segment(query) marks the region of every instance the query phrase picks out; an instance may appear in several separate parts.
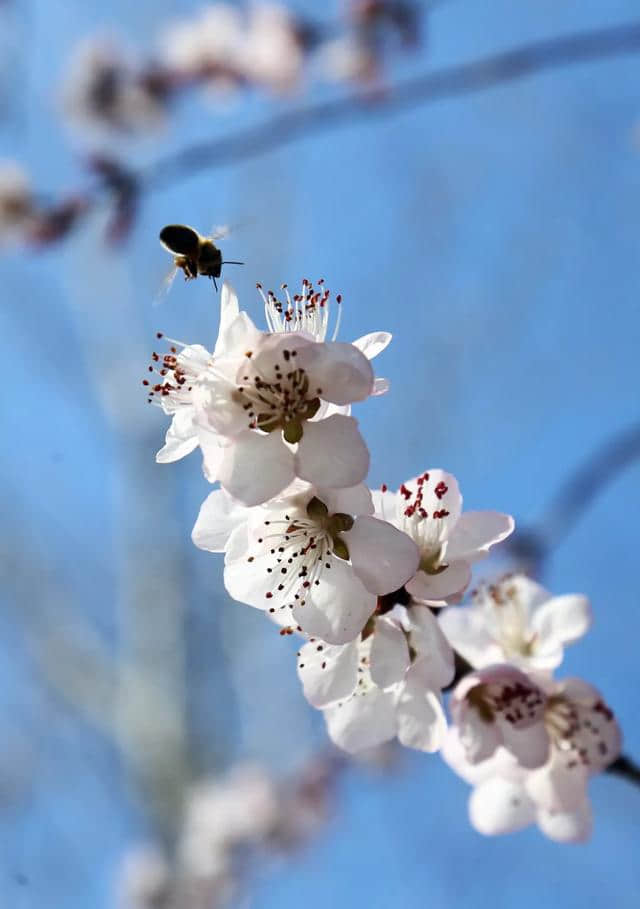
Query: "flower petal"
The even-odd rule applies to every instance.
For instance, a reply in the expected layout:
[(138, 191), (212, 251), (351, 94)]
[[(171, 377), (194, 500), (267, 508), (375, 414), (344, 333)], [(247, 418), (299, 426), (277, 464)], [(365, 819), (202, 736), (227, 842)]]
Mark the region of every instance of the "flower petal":
[(485, 557), (492, 546), (503, 540), (513, 532), (515, 525), (513, 518), (509, 515), (491, 511), (468, 511), (461, 515), (448, 539), (444, 556), (445, 561), (451, 561), (461, 559), (468, 561), (474, 561)]
[(346, 751), (352, 753), (376, 746), (393, 738), (396, 733), (394, 697), (378, 688), (372, 688), (363, 694), (355, 694), (340, 704), (330, 707), (324, 711), (328, 732), (334, 743)]
[(543, 722), (535, 722), (526, 727), (504, 720), (499, 723), (504, 747), (515, 757), (520, 765), (526, 768), (538, 768), (545, 764), (549, 756), (550, 748), (550, 739)]
[(212, 552), (223, 552), (232, 532), (239, 523), (247, 520), (247, 509), (233, 500), (223, 489), (212, 491), (201, 507), (192, 532), (192, 539), (195, 545), (204, 550)]
[(462, 607), (455, 606), (439, 610), (438, 621), (445, 635), (453, 648), (476, 669), (499, 663), (503, 660), (503, 651), (493, 640), (487, 632), (482, 611), (473, 607)]
[(299, 443), (295, 457), (296, 475), (320, 487), (351, 487), (360, 483), (367, 474), (369, 467), (369, 452), (358, 428), (357, 422), (354, 418), (334, 413), (331, 417), (318, 422), (310, 421), (305, 423), (303, 437)]
[(392, 339), (392, 334), (384, 331), (376, 331), (367, 334), (353, 341), (353, 345), (359, 349), (369, 360), (373, 359), (386, 349)]
[(469, 799), (469, 815), (472, 826), (480, 833), (487, 835), (510, 833), (525, 828), (536, 821), (535, 807), (521, 784), (498, 777), (494, 777), (476, 786)]
[(588, 778), (588, 769), (579, 762), (574, 760), (568, 760), (554, 748), (549, 762), (538, 769), (530, 771), (526, 779), (526, 788), (530, 796), (539, 807), (548, 811), (565, 812), (574, 812), (584, 803)]
[(543, 809), (538, 809), (537, 816), (537, 822), (541, 831), (552, 840), (559, 842), (584, 842), (589, 839), (592, 831), (593, 823), (591, 806), (589, 801), (586, 797), (582, 804), (572, 812), (554, 812)]
[(592, 614), (589, 601), (585, 596), (577, 595), (564, 595), (549, 599), (534, 612), (531, 621), (532, 628), (536, 633), (536, 654), (544, 653), (558, 649), (562, 650), (562, 646), (577, 640), (589, 630), (592, 620)]
[(293, 455), (277, 432), (266, 435), (246, 429), (225, 448), (218, 476), (221, 485), (235, 498), (246, 505), (258, 505), (277, 495), (293, 480), (295, 475)]
[(442, 746), (447, 729), (446, 719), (439, 697), (431, 691), (422, 691), (412, 686), (404, 685), (396, 706), (397, 737), (404, 746), (427, 752), (435, 752)]
[(228, 593), (234, 599), (262, 610), (266, 610), (271, 607), (271, 602), (267, 595), (272, 590), (273, 582), (265, 567), (268, 563), (266, 556), (261, 559), (253, 557), (253, 561), (249, 563), (249, 545), (247, 525), (243, 522), (232, 531), (228, 540), (225, 553), (224, 583)]
[(349, 564), (334, 557), (331, 562), (331, 568), (323, 570), (319, 585), (312, 584), (308, 589), (304, 601), (299, 600), (293, 608), (293, 617), (305, 633), (332, 644), (340, 644), (352, 641), (357, 637), (375, 608), (376, 598), (365, 589)]
[(405, 673), (410, 663), (409, 649), (406, 636), (401, 628), (393, 621), (383, 616), (375, 620), (375, 628), (372, 640), (370, 656), (370, 671), (372, 680), (380, 687), (384, 688), (402, 680)]
[(231, 285), (225, 280), (222, 285), (220, 297), (220, 318), (218, 334), (214, 350), (214, 356), (217, 356), (224, 352), (227, 345), (227, 335), (230, 325), (239, 313), (239, 307), (237, 294)]
[(437, 691), (443, 688), (452, 681), (455, 670), (453, 652), (435, 617), (428, 607), (414, 604), (409, 612), (410, 620), (408, 626), (410, 644), (416, 654), (415, 660), (409, 672), (420, 676), (423, 685)]
[(211, 483), (217, 482), (225, 451), (225, 447), (221, 443), (225, 440), (218, 433), (206, 426), (199, 425), (197, 428), (197, 440), (200, 446), (203, 460), (202, 465), (204, 474), (207, 480)]
[(194, 422), (194, 409), (190, 406), (185, 406), (176, 411), (165, 437), (165, 445), (156, 454), (156, 463), (172, 463), (184, 457), (193, 451), (198, 445), (198, 434)]
[(326, 401), (341, 405), (363, 400), (370, 396), (374, 381), (374, 374), (368, 359), (360, 350), (352, 344), (341, 342), (312, 343), (298, 351), (297, 365), (305, 370), (309, 379), (311, 390), (316, 390), (319, 397)]
[(358, 645), (354, 642), (349, 644), (336, 646), (315, 639), (303, 645), (298, 656), (298, 675), (302, 683), (305, 696), (314, 707), (321, 708), (352, 694), (357, 684), (358, 672)]
[(443, 571), (436, 574), (428, 574), (421, 570), (405, 585), (408, 592), (417, 600), (435, 605), (445, 605), (449, 599), (459, 596), (467, 587), (471, 579), (471, 570), (468, 563), (464, 561), (451, 562)]
[(419, 551), (410, 537), (387, 522), (368, 516), (360, 516), (355, 520), (352, 530), (343, 534), (348, 547), (351, 560), (354, 570), (367, 589), (378, 595), (390, 593), (401, 588), (406, 581), (414, 575), (419, 561)]
[(363, 515), (372, 514), (374, 509), (370, 491), (364, 484), (338, 489), (324, 489), (316, 486), (316, 494), (327, 506), (329, 513), (334, 514), (338, 512), (350, 515)]

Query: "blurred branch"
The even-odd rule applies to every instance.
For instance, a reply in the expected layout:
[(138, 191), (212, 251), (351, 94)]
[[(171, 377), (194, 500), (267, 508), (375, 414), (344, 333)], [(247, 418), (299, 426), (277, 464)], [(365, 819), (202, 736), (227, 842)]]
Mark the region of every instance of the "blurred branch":
[(627, 757), (623, 755), (606, 768), (606, 772), (623, 778), (640, 786), (640, 766)]
[(143, 169), (138, 175), (140, 185), (148, 190), (163, 188), (169, 183), (188, 177), (201, 170), (258, 157), (301, 138), (343, 125), (352, 125), (357, 120), (388, 116), (416, 106), (480, 91), (546, 70), (633, 53), (640, 51), (640, 21), (620, 26), (577, 33), (527, 44), (509, 51), (487, 56), (475, 61), (443, 68), (405, 82), (365, 103), (361, 95), (344, 98), (285, 113), (264, 124), (240, 131), (233, 135), (196, 144), (176, 154), (163, 158)]
[(264, 123), (193, 145), (136, 170), (102, 156), (89, 162), (98, 182), (93, 188), (72, 194), (33, 214), (26, 237), (40, 244), (52, 243), (66, 236), (90, 210), (105, 198), (113, 204), (114, 215), (106, 230), (111, 239), (122, 239), (131, 223), (141, 193), (161, 190), (203, 171), (256, 158), (299, 140), (340, 127), (350, 126), (359, 121), (387, 117), (417, 106), (475, 93), (538, 73), (566, 66), (607, 59), (640, 52), (640, 20), (623, 25), (577, 33), (530, 43), (473, 61), (440, 68), (387, 89), (372, 90), (286, 112)]
[(582, 464), (577, 466), (561, 485), (543, 511), (541, 518), (530, 527), (516, 532), (513, 539), (506, 544), (514, 555), (524, 563), (531, 573), (539, 576), (544, 562), (550, 553), (560, 545), (593, 502), (627, 467), (640, 458), (640, 423), (636, 423), (606, 441), (587, 457)]

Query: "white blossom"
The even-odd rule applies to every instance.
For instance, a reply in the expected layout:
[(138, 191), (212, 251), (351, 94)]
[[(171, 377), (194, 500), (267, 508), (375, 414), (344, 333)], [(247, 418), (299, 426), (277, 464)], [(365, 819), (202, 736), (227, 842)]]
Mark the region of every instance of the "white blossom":
[(515, 667), (500, 665), (467, 674), (458, 684), (452, 694), (450, 704), (452, 720), (459, 730), (460, 741), (470, 762), (477, 763), (491, 757), (501, 745), (514, 755), (522, 766), (537, 767), (545, 763), (549, 754), (550, 740), (544, 724), (546, 695), (535, 681)]
[(473, 605), (466, 607), (455, 606), (441, 611), (439, 621), (452, 646), (474, 667), (479, 668), (502, 662), (509, 662), (524, 669), (551, 670), (559, 666), (563, 658), (564, 646), (577, 640), (587, 632), (591, 623), (591, 608), (586, 597), (574, 594), (554, 597), (534, 581), (520, 574), (507, 576), (494, 584), (482, 584), (473, 595)]
[(207, 85), (217, 90), (233, 88), (241, 78), (240, 70), (244, 37), (244, 29), (241, 14), (237, 8), (227, 3), (214, 3), (203, 8), (193, 18), (184, 18), (169, 25), (161, 39), (161, 47), (164, 60), (180, 79), (203, 79)]
[(542, 766), (532, 769), (522, 765), (514, 754), (501, 747), (490, 758), (477, 762), (471, 762), (458, 727), (450, 729), (442, 753), (448, 764), (474, 787), (469, 804), (470, 822), (479, 832), (488, 835), (512, 832), (535, 823), (547, 837), (561, 842), (582, 841), (590, 836), (592, 819), (587, 787), (590, 777), (603, 770), (619, 755), (621, 740), (619, 727), (612, 713), (596, 690), (580, 680), (570, 679), (562, 682), (547, 682), (544, 722), (550, 741), (549, 757)]
[(395, 606), (393, 610), (370, 621), (359, 639), (341, 646), (334, 646), (316, 638), (309, 640), (298, 653), (298, 672), (307, 699), (324, 713), (329, 735), (338, 746), (353, 753), (379, 745), (395, 737), (405, 746), (433, 753), (441, 746), (446, 730), (446, 720), (441, 701), (441, 690), (451, 681), (454, 671), (453, 654), (432, 613), (426, 606)]
[(247, 28), (242, 51), (242, 68), (248, 79), (277, 93), (288, 93), (298, 85), (301, 79), (304, 62), (304, 52), (297, 25), (286, 6), (274, 3), (255, 3), (250, 8)]
[(471, 511), (462, 513), (462, 499), (455, 476), (440, 469), (430, 469), (419, 476), (401, 485), (397, 493), (390, 493), (385, 486), (374, 494), (377, 515), (389, 521), (413, 538), (420, 550), (421, 556), (419, 570), (405, 587), (415, 599), (435, 605), (443, 605), (449, 601), (458, 599), (468, 585), (471, 577), (471, 564), (487, 555), (491, 547), (511, 534), (514, 528), (514, 522), (510, 515), (489, 511)]
[(360, 632), (376, 607), (377, 597), (397, 589), (415, 570), (418, 554), (413, 542), (391, 525), (370, 516), (372, 506), (369, 491), (363, 486), (340, 490), (322, 489), (298, 482), (289, 493), (263, 506), (246, 508), (235, 502), (222, 489), (212, 492), (201, 508), (192, 536), (196, 545), (208, 551), (225, 551), (224, 585), (234, 599), (265, 611), (281, 625), (299, 627), (304, 632), (335, 644), (353, 640)]

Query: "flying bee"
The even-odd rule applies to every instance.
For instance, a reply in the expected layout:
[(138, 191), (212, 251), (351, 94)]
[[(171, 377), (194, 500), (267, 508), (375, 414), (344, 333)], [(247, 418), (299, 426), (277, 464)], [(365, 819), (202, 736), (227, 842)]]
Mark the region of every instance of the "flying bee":
[(174, 257), (175, 270), (183, 270), (186, 280), (192, 280), (201, 275), (208, 277), (212, 280), (217, 291), (216, 278), (220, 277), (222, 264), (232, 264), (243, 265), (243, 262), (223, 260), (221, 251), (213, 241), (226, 234), (225, 230), (211, 236), (203, 236), (191, 227), (184, 225), (167, 225), (160, 231), (159, 238), (161, 243)]

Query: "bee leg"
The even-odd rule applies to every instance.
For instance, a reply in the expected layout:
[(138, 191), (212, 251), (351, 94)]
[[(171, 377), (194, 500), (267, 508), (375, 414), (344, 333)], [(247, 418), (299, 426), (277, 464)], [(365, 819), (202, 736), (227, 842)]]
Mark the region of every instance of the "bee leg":
[(211, 280), (213, 281), (216, 292), (218, 291), (216, 280), (214, 276), (211, 276)]

